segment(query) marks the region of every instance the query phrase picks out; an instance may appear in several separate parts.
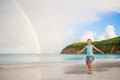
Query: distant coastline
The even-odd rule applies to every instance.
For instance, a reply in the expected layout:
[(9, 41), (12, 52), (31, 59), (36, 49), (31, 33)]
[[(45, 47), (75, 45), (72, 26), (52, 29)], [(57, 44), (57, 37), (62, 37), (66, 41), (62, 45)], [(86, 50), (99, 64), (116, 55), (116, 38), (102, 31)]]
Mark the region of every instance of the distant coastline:
[[(108, 40), (97, 41), (93, 42), (94, 45), (100, 49), (106, 53), (104, 54), (120, 54), (120, 37), (114, 37), (116, 38), (106, 39)], [(79, 42), (77, 43), (73, 43), (65, 47), (61, 52), (61, 54), (75, 54), (83, 48), (87, 43), (85, 42)], [(94, 53), (99, 53), (95, 51), (94, 51)], [(85, 53), (84, 51), (83, 53)]]

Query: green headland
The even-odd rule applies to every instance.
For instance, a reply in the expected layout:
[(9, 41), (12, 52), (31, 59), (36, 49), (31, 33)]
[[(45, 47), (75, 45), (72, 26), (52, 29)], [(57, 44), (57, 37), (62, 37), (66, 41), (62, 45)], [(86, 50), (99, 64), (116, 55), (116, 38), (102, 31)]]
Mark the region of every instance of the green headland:
[[(108, 40), (96, 41), (92, 42), (93, 46), (94, 45), (101, 50), (106, 54), (120, 54), (120, 37), (114, 37), (116, 38), (106, 39)], [(75, 54), (83, 48), (87, 43), (85, 42), (76, 42), (78, 43), (73, 43), (65, 47), (61, 52), (61, 54)], [(94, 49), (93, 51), (95, 51), (93, 52), (97, 54), (98, 52), (97, 53)], [(84, 51), (83, 53), (85, 53)]]

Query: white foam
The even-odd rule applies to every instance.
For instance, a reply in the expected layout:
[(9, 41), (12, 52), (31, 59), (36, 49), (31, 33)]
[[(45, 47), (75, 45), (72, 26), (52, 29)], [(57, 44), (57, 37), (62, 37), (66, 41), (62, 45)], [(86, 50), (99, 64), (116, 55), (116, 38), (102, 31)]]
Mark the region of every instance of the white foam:
[(32, 67), (36, 67), (40, 65), (38, 64), (20, 64), (18, 65), (0, 65), (1, 70), (2, 69), (6, 69), (15, 68), (21, 68)]

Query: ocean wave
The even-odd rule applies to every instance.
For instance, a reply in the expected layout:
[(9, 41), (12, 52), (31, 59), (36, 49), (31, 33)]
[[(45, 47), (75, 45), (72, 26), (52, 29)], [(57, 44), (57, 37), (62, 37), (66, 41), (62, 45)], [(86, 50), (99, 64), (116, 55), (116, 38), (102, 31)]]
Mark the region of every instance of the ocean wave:
[(18, 65), (14, 64), (10, 64), (12, 65), (0, 65), (0, 69), (13, 69), (20, 68), (24, 68), (37, 67), (41, 65), (39, 64), (16, 64)]

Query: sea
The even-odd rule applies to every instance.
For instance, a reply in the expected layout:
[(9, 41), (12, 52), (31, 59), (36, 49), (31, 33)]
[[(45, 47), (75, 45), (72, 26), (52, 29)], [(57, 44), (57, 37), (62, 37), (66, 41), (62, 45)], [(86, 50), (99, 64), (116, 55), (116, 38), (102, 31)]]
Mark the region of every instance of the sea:
[[(56, 54), (58, 53), (54, 54), (46, 54), (42, 53), (40, 54), (0, 54), (0, 65), (8, 65), (23, 64), (40, 64), (55, 63), (66, 63), (75, 62), (84, 63), (85, 61), (86, 55), (84, 54), (77, 55), (75, 54)], [(111, 61), (116, 60), (120, 61), (120, 54), (94, 54), (95, 59), (95, 63), (97, 61), (108, 61), (106, 60)]]

